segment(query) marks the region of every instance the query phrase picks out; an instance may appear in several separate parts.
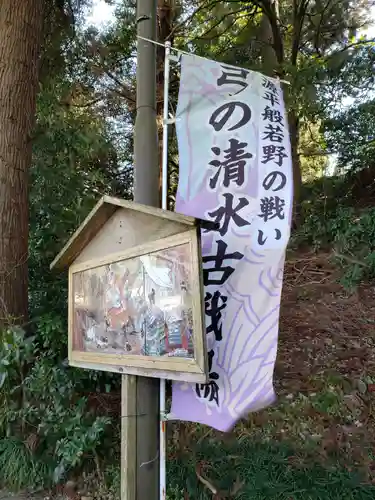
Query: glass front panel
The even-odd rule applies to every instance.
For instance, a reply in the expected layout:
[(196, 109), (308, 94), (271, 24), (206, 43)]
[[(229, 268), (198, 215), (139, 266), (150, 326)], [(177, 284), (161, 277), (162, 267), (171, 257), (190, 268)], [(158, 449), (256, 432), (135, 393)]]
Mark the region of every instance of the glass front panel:
[(75, 273), (73, 277), (73, 351), (90, 352), (109, 354), (125, 354), (155, 356), (177, 356), (187, 358), (194, 358), (192, 297), (191, 282), (191, 265), (190, 244), (186, 243), (172, 248)]

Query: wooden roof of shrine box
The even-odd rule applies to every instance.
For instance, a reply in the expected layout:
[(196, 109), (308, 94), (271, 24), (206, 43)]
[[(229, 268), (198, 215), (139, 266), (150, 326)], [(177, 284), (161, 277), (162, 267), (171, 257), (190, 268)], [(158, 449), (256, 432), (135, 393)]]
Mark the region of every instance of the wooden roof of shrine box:
[(85, 368), (201, 383), (207, 382), (207, 355), (205, 338), (200, 238), (200, 228), (210, 224), (194, 218), (104, 195), (51, 264), (51, 269), (69, 269), (69, 291), (68, 345), (70, 365)]

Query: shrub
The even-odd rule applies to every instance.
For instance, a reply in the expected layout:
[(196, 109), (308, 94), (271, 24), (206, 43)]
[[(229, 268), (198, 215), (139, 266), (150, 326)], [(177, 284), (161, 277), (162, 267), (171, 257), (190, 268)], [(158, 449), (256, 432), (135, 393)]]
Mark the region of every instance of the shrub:
[(375, 278), (375, 207), (352, 207), (342, 194), (344, 190), (344, 181), (340, 178), (336, 184), (331, 181), (330, 187), (326, 192), (312, 188), (303, 204), (303, 222), (292, 238), (292, 247), (307, 246), (316, 250), (331, 248), (333, 257), (342, 270), (342, 283), (349, 288), (353, 288), (362, 281)]
[[(37, 337), (27, 337), (21, 328), (11, 328), (0, 334), (0, 482), (14, 488), (26, 486), (27, 480), (30, 487), (59, 481), (72, 471), (82, 466), (87, 458), (96, 454), (96, 450), (104, 438), (110, 419), (104, 416), (99, 417), (87, 409), (86, 398), (82, 396), (83, 386), (93, 387), (99, 376), (86, 371), (69, 368), (66, 363), (51, 356), (51, 350), (45, 341), (46, 337), (45, 332), (39, 335), (43, 348), (38, 344)], [(15, 470), (11, 473), (9, 467), (3, 467), (13, 456), (18, 456)], [(30, 474), (22, 473), (29, 468)]]

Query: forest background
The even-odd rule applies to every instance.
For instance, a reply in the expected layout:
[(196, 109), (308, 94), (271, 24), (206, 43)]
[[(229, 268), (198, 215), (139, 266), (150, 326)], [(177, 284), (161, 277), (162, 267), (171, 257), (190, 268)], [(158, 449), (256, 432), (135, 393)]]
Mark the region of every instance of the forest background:
[[(224, 436), (201, 426), (182, 423), (169, 425), (168, 500), (223, 498), (236, 499), (358, 499), (373, 498), (375, 481), (375, 173), (375, 0), (264, 0), (242, 1), (198, 0), (158, 0), (158, 40), (170, 40), (174, 46), (216, 60), (278, 76), (290, 82), (285, 89), (293, 154), (296, 207), (293, 233), (288, 252), (282, 303), (279, 351), (275, 382), (279, 397), (277, 406), (252, 415), (237, 425), (232, 434)], [(135, 53), (136, 47), (135, 0), (121, 0), (93, 3), (89, 0), (57, 0), (45, 3), (39, 0), (40, 9), (28, 8), (36, 33), (34, 49), (20, 41), (33, 78), (24, 74), (23, 93), (18, 93), (13, 110), (0, 109), (0, 126), (10, 111), (16, 118), (10, 130), (0, 127), (0, 307), (2, 330), (0, 341), (0, 486), (10, 489), (58, 489), (72, 477), (83, 495), (100, 498), (117, 498), (119, 482), (119, 376), (68, 368), (66, 358), (67, 279), (49, 270), (49, 264), (101, 195), (109, 194), (131, 199), (133, 183), (132, 158), (135, 111)], [(175, 134), (172, 130), (169, 157), (169, 208), (173, 209), (178, 177), (178, 154)], [(162, 128), (164, 50), (157, 50), (158, 125), (161, 138)], [(12, 54), (9, 38), (1, 35), (6, 32), (6, 10), (13, 1), (4, 0), (0, 7), (0, 55)], [(27, 146), (5, 162), (9, 137), (24, 137), (28, 126)], [(0, 101), (16, 72), (0, 67)], [(171, 111), (176, 108), (179, 79), (178, 67), (173, 68), (171, 79)], [(12, 217), (11, 205), (16, 199), (22, 218)], [(32, 122), (34, 96), (36, 104), (36, 120)], [(106, 11), (109, 23), (102, 23)], [(39, 59), (38, 72), (32, 70)]]

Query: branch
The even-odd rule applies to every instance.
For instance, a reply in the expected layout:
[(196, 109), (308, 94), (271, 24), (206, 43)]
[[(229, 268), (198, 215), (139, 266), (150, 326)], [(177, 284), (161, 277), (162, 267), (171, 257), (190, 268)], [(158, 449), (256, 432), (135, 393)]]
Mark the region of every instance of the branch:
[(293, 23), (294, 27), (293, 32), (293, 39), (292, 43), (291, 62), (294, 67), (297, 63), (297, 59), (301, 40), (301, 35), (308, 6), (310, 0), (302, 0), (300, 5), (298, 9), (297, 0), (292, 1), (294, 5), (293, 12)]
[(284, 59), (284, 49), (283, 40), (279, 29), (280, 25), (279, 20), (276, 9), (275, 3), (268, 0), (255, 0), (254, 4), (259, 6), (262, 10), (268, 19), (271, 27), (273, 38), (273, 46), (276, 56), (278, 64), (282, 66)]
[(375, 42), (375, 38), (368, 40), (361, 40), (348, 45), (344, 47), (340, 50), (337, 50), (325, 57), (326, 61), (338, 54), (339, 54), (356, 47), (364, 46), (368, 44), (374, 44)]
[(173, 28), (168, 38), (175, 34), (180, 27), (185, 26), (187, 29), (188, 25), (199, 12), (205, 9), (209, 9), (219, 3), (219, 0), (212, 0), (205, 3), (203, 2), (188, 18), (182, 21)]
[(332, 0), (327, 0), (327, 2), (320, 14), (320, 18), (318, 27), (316, 32), (316, 36), (314, 38), (314, 47), (316, 51), (316, 53), (320, 56), (322, 55), (319, 48), (319, 43), (321, 32), (321, 28), (323, 23), (323, 19), (325, 15), (326, 12), (330, 6)]
[[(230, 12), (225, 14), (204, 32), (203, 35), (197, 36), (187, 42), (188, 43), (201, 39), (212, 40), (218, 37), (219, 35), (224, 34), (240, 19), (248, 17), (253, 17), (257, 12), (258, 7), (254, 5), (250, 5), (251, 9), (248, 6), (244, 6), (239, 9)], [(227, 17), (232, 16), (243, 13), (243, 12), (247, 12), (241, 16), (237, 16), (231, 24), (230, 26), (225, 29), (223, 33), (207, 38), (208, 34), (222, 23)], [(217, 19), (217, 15), (213, 15), (205, 19), (205, 24), (213, 20)], [(216, 0), (210, 3), (211, 7), (219, 3), (221, 3)], [(184, 23), (181, 23), (177, 26), (179, 27), (183, 24), (188, 31), (188, 26)], [(191, 19), (197, 11), (201, 10), (202, 6), (191, 16)], [(172, 34), (170, 36), (176, 31), (177, 27), (172, 30)], [(182, 32), (178, 35), (182, 36)]]
[(130, 91), (124, 85), (111, 71), (104, 68), (103, 69), (104, 71), (110, 79), (111, 78), (119, 87), (121, 87), (122, 91), (120, 91), (115, 89), (111, 89), (131, 102), (135, 104), (136, 100), (134, 97), (130, 96)]
[[(225, 30), (218, 34), (210, 37), (207, 37), (208, 34), (218, 26), (222, 23), (222, 22), (227, 16), (228, 15), (224, 16), (212, 26), (201, 35), (194, 38), (188, 41), (190, 42), (187, 43), (190, 43), (197, 40), (206, 40), (210, 41), (215, 39), (216, 38), (225, 34), (232, 28), (239, 19), (241, 19), (249, 17), (249, 14), (243, 14), (245, 15), (235, 17), (235, 18), (229, 26), (227, 26)], [(244, 11), (241, 9), (230, 14), (230, 15), (235, 14), (237, 14)]]
[(334, 152), (326, 151), (319, 151), (313, 152), (305, 151), (302, 151), (298, 152), (299, 157), (300, 156), (307, 157), (322, 157), (329, 156), (337, 153)]
[(84, 108), (90, 107), (94, 105), (103, 100), (102, 96), (84, 104), (69, 104), (73, 107)]

